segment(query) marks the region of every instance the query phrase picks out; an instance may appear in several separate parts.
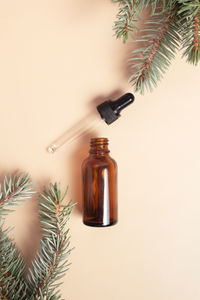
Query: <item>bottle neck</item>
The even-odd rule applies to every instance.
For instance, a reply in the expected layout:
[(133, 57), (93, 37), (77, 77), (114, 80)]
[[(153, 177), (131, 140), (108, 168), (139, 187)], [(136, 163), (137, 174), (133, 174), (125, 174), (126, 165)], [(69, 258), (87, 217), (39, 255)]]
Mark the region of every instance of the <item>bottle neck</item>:
[(90, 154), (101, 155), (108, 155), (110, 151), (109, 152), (108, 145), (108, 139), (106, 138), (92, 138), (90, 141), (90, 148), (89, 152)]

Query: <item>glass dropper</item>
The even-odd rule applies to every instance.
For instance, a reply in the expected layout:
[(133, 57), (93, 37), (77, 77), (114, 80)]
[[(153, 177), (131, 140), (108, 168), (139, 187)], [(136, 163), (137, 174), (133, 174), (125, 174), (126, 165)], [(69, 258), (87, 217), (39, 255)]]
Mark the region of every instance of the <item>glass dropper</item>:
[(126, 93), (118, 99), (114, 101), (108, 100), (104, 102), (97, 106), (95, 111), (91, 112), (82, 119), (77, 123), (66, 131), (58, 138), (47, 147), (47, 151), (50, 153), (54, 153), (66, 143), (70, 143), (81, 136), (83, 134), (99, 126), (103, 122), (109, 125), (116, 121), (120, 116), (120, 112), (134, 101), (134, 95), (130, 93)]
[(72, 142), (76, 139), (82, 136), (82, 134), (84, 134), (88, 132), (95, 127), (95, 128), (99, 126), (103, 121), (99, 116), (96, 112), (91, 112), (73, 126), (71, 127), (67, 130), (59, 137), (56, 140), (52, 142), (52, 144), (48, 146), (47, 150), (49, 153), (53, 153), (63, 146), (64, 144), (68, 143), (68, 144)]

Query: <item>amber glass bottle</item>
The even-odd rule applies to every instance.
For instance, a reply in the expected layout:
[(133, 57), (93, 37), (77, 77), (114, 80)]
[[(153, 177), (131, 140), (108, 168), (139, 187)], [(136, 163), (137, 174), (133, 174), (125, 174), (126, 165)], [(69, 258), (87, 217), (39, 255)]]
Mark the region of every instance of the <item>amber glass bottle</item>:
[(117, 164), (109, 155), (108, 142), (108, 138), (92, 138), (90, 143), (90, 147), (89, 156), (83, 161), (82, 168), (83, 196), (83, 223), (90, 226), (94, 226), (101, 227), (108, 226), (116, 224), (117, 220)]

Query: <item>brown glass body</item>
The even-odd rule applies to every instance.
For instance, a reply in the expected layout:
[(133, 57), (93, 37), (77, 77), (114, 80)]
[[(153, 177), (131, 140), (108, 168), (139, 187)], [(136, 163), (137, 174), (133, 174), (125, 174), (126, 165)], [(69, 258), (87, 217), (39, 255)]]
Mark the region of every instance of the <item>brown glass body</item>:
[(94, 226), (101, 227), (108, 226), (116, 224), (117, 220), (117, 165), (115, 161), (110, 157), (108, 147), (108, 139), (104, 138), (95, 138), (91, 140), (91, 147), (89, 153), (90, 153), (89, 157), (84, 160), (82, 166), (83, 199), (83, 223), (90, 226)]

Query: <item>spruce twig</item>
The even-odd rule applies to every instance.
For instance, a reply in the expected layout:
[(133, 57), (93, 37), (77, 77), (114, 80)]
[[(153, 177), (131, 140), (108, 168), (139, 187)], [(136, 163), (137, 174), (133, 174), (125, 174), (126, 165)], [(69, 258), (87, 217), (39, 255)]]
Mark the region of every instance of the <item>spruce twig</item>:
[(24, 279), (25, 263), (14, 242), (14, 240), (9, 238), (9, 234), (12, 229), (10, 228), (4, 229), (5, 218), (16, 206), (20, 205), (22, 201), (31, 197), (34, 192), (32, 189), (32, 183), (30, 179), (29, 175), (23, 173), (17, 176), (13, 176), (9, 175), (4, 177), (3, 184), (0, 184), (0, 296), (2, 299), (6, 299), (10, 300), (15, 299), (24, 299), (27, 290), (27, 286)]
[[(187, 58), (187, 62), (197, 65), (200, 59), (200, 0), (140, 0), (126, 0), (122, 1), (118, 0), (114, 0), (119, 6), (119, 13), (117, 14), (115, 24), (113, 28), (117, 38), (122, 37), (124, 42), (131, 38), (137, 42), (142, 43), (142, 47), (138, 47), (137, 49), (132, 51), (132, 57), (128, 60), (131, 66), (132, 74), (128, 81), (132, 83), (135, 90), (143, 94), (146, 89), (152, 91), (153, 89), (161, 79), (168, 68), (172, 60), (177, 49), (182, 45), (183, 52), (183, 56)], [(146, 7), (151, 7), (151, 16), (145, 24), (145, 27), (139, 30), (137, 27), (137, 21), (141, 19), (141, 14)], [(136, 40), (136, 32), (138, 36), (138, 30), (140, 34), (140, 38)]]
[(9, 230), (8, 229), (3, 231), (1, 227), (0, 236), (0, 288), (1, 296), (8, 300), (15, 299), (22, 299), (22, 300), (26, 299), (27, 286), (24, 279), (25, 273), (25, 265), (24, 261), (15, 244), (13, 240), (8, 238)]
[(59, 288), (61, 284), (60, 279), (65, 276), (66, 272), (69, 268), (68, 257), (73, 249), (69, 249), (70, 241), (68, 234), (69, 230), (66, 226), (73, 208), (71, 200), (66, 205), (63, 202), (68, 190), (62, 196), (60, 184), (55, 183), (54, 185), (50, 184), (49, 189), (44, 189), (44, 192), (39, 195), (39, 206), (40, 222), (43, 235), (40, 244), (40, 248), (32, 262), (32, 268), (29, 268), (27, 273), (24, 260), (17, 248), (14, 240), (9, 238), (11, 228), (4, 228), (4, 225), (6, 216), (13, 208), (24, 200), (31, 197), (33, 193), (31, 180), (28, 175), (21, 174), (20, 176), (13, 176), (5, 177), (3, 183), (1, 191), (0, 204), (0, 300), (55, 300), (61, 299)]
[(120, 38), (122, 37), (124, 44), (128, 39), (130, 34), (133, 38), (132, 32), (135, 30), (136, 32), (138, 29), (135, 23), (137, 22), (137, 16), (136, 14), (138, 5), (138, 1), (134, 0), (124, 0), (126, 1), (113, 0), (113, 2), (118, 2), (119, 6), (120, 7), (119, 12), (117, 15), (117, 19), (114, 24), (113, 30), (115, 31), (116, 38)]
[(163, 13), (166, 9), (168, 10), (174, 4), (174, 0), (167, 0), (169, 1), (163, 0), (153, 0), (155, 1), (149, 0), (112, 0), (112, 2), (117, 3), (118, 3), (119, 7), (119, 11), (116, 17), (117, 20), (114, 23), (113, 29), (115, 33), (116, 38), (122, 38), (124, 43), (128, 40), (130, 36), (134, 39), (134, 32), (139, 31), (138, 26), (137, 28), (137, 23), (140, 19), (141, 12), (149, 6), (151, 7), (151, 11), (152, 15), (159, 12), (159, 13)]
[(12, 175), (6, 176), (5, 176), (2, 184), (0, 184), (0, 218), (5, 217), (8, 213), (12, 212), (14, 207), (19, 206), (22, 202), (31, 197), (34, 192), (33, 193), (32, 187), (32, 183), (28, 174), (26, 174), (22, 173), (22, 174), (15, 176), (17, 175), (11, 176)]
[(184, 50), (183, 55), (183, 57), (187, 57), (187, 62), (194, 64), (192, 65), (197, 65), (200, 59), (200, 6), (192, 7), (194, 6), (187, 6), (187, 10), (183, 11), (184, 21), (181, 28), (182, 42), (182, 49)]
[(161, 80), (163, 74), (169, 66), (171, 61), (175, 56), (174, 55), (178, 47), (179, 43), (179, 36), (176, 32), (178, 25), (177, 18), (177, 14), (173, 14), (173, 15), (169, 12), (152, 16), (150, 16), (150, 19), (146, 21), (145, 26), (141, 31), (141, 35), (138, 42), (142, 42), (145, 46), (132, 51), (133, 56), (129, 60), (131, 67), (133, 73), (129, 80), (133, 85), (135, 87), (135, 91), (139, 91), (143, 94), (145, 89), (152, 91), (153, 87), (157, 87), (157, 82)]
[(60, 299), (59, 291), (58, 289), (61, 283), (54, 283), (58, 280), (65, 276), (67, 269), (68, 271), (69, 266), (67, 258), (72, 249), (69, 249), (70, 239), (68, 235), (69, 230), (66, 228), (66, 224), (69, 218), (73, 208), (73, 205), (71, 201), (67, 204), (63, 205), (64, 196), (61, 195), (61, 190), (58, 184), (53, 185), (51, 184), (48, 192), (45, 188), (44, 194), (40, 194), (40, 201), (39, 205), (40, 209), (40, 218), (41, 228), (43, 232), (43, 236), (41, 242), (41, 248), (38, 252), (32, 264), (32, 269), (29, 269), (29, 273), (28, 277), (31, 294), (29, 299), (41, 299), (45, 296), (48, 299)]

